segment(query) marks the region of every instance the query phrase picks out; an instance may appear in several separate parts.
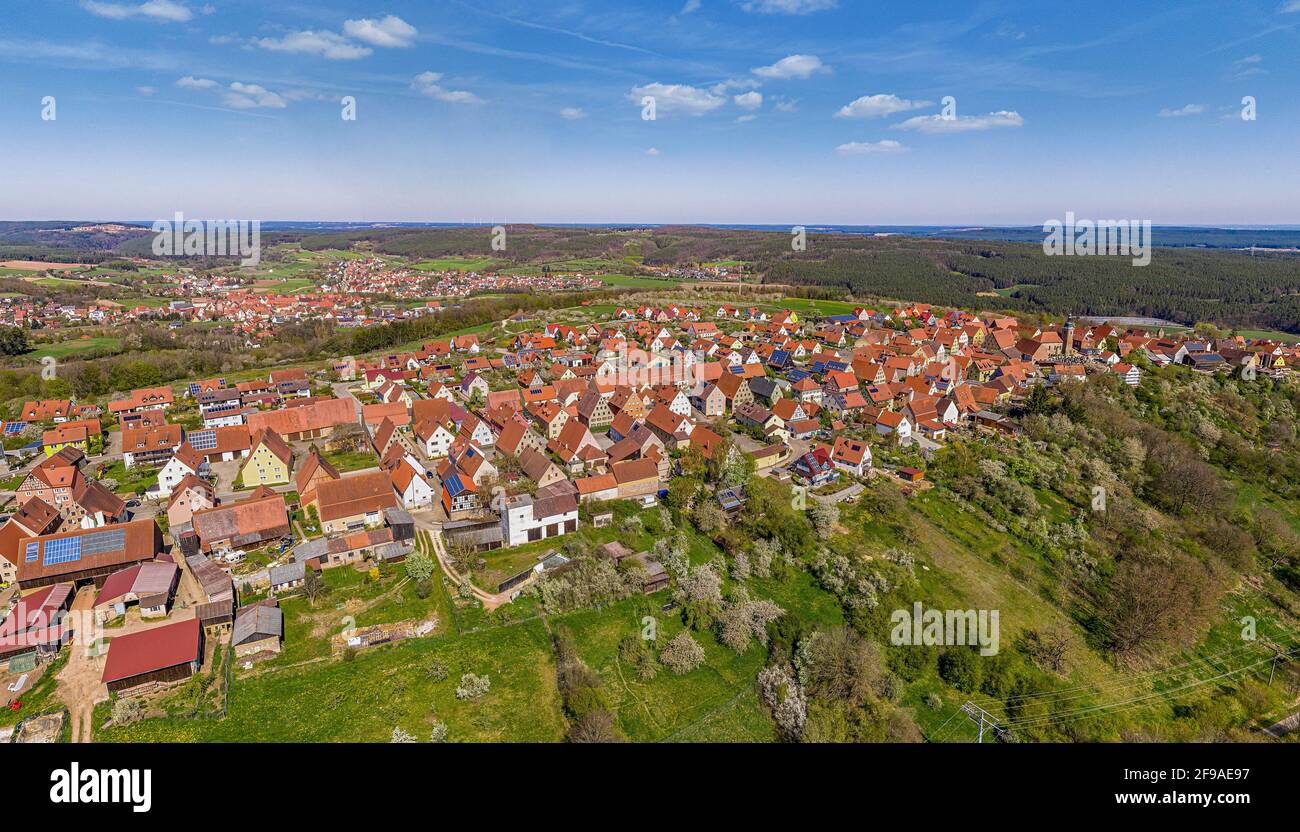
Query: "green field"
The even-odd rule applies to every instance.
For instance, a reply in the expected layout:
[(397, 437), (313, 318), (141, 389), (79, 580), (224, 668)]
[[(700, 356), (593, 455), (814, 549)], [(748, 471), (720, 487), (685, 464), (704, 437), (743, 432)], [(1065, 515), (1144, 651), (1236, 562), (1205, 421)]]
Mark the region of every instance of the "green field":
[(73, 339), (56, 343), (42, 344), (37, 344), (35, 349), (27, 355), (38, 360), (47, 356), (61, 359), (93, 351), (119, 351), (121, 347), (121, 339), (109, 336), (98, 336), (84, 339)]

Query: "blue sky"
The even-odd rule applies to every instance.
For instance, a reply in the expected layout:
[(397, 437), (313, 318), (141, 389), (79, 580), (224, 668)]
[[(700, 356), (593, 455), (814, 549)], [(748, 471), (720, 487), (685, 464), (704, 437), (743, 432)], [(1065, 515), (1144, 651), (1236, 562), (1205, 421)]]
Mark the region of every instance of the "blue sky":
[[(863, 2), (852, 0), (716, 0), (509, 2), (502, 0), (259, 2), (240, 0), (49, 0), (7, 5), (0, 27), (0, 145), (8, 162), (0, 192), (0, 219), (207, 217), (384, 221), (1032, 224), (1065, 216), (1148, 219), (1163, 224), (1275, 224), (1300, 222), (1300, 0), (1056, 3)], [(356, 98), (356, 121), (340, 118), (342, 96)], [(1240, 118), (1244, 95), (1258, 102), (1255, 121)], [(55, 98), (56, 119), (41, 120), (45, 96)], [(647, 94), (656, 100), (655, 120), (641, 118)], [(948, 96), (956, 118), (940, 118)]]

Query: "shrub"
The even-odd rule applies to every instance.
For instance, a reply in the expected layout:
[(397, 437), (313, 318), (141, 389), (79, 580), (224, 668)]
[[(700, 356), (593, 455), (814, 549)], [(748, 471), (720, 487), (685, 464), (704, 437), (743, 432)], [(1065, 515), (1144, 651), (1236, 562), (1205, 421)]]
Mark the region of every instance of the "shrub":
[(490, 689), (490, 679), (487, 675), (481, 676), (472, 673), (466, 673), (461, 678), (455, 692), (457, 699), (477, 699), (487, 694)]
[(693, 670), (703, 663), (705, 656), (703, 648), (698, 644), (688, 631), (682, 631), (668, 643), (660, 653), (659, 660), (675, 674), (683, 675)]

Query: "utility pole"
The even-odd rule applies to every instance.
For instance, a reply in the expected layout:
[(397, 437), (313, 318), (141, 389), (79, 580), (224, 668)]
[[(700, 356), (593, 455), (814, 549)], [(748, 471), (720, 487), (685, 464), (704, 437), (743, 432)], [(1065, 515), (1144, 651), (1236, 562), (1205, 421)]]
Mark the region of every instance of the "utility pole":
[(959, 708), (974, 723), (978, 726), (978, 735), (977, 742), (981, 744), (987, 726), (992, 729), (1000, 736), (1004, 734), (1006, 730), (999, 726), (996, 719), (984, 709), (976, 705), (972, 701), (968, 701)]

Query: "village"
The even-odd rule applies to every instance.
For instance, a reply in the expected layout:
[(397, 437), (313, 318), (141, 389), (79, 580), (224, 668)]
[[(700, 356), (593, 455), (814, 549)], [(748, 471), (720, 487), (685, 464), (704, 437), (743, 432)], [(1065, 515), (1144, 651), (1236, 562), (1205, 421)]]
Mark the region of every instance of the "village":
[[(202, 379), (181, 386), (138, 389), (106, 402), (32, 400), (2, 426), (6, 437), (39, 427), (41, 437), (10, 458), (9, 513), (0, 527), (0, 675), (3, 706), (23, 718), (24, 698), (57, 661), (73, 739), (89, 739), (94, 708), (112, 699), (156, 697), (198, 675), (248, 672), (290, 647), (281, 601), (317, 593), (324, 573), (391, 579), (409, 558), (433, 557), (462, 602), (491, 610), (509, 605), (531, 586), (567, 566), (563, 539), (587, 527), (610, 528), (616, 512), (650, 511), (667, 497), (672, 481), (690, 467), (744, 458), (753, 475), (789, 483), (802, 502), (852, 502), (876, 478), (888, 478), (908, 493), (927, 489), (925, 463), (955, 435), (1015, 436), (1014, 418), (1035, 392), (1105, 373), (1136, 387), (1145, 367), (1183, 364), (1198, 372), (1288, 377), (1300, 347), (1237, 337), (1209, 340), (1069, 319), (1051, 327), (919, 304), (854, 308), (842, 314), (815, 315), (722, 303), (705, 307), (669, 304), (614, 307), (566, 324), (520, 318), (514, 325), (427, 342), (415, 351), (336, 360), (326, 368), (281, 368), (252, 380)], [(433, 632), (440, 623), (423, 612), (334, 642), (334, 652)], [(613, 561), (634, 563), (645, 595), (663, 592), (671, 578), (654, 556), (611, 539), (600, 550)], [(712, 494), (721, 513), (734, 518), (748, 499), (743, 482)]]

